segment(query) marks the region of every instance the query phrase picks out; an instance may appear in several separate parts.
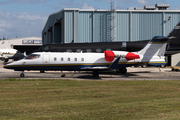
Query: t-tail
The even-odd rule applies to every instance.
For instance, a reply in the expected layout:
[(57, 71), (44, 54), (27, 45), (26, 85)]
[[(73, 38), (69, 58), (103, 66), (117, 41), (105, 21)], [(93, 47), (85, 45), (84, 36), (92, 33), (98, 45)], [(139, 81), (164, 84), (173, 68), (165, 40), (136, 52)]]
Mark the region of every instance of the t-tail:
[(154, 65), (161, 65), (166, 64), (164, 55), (166, 50), (167, 42), (169, 38), (169, 37), (160, 36), (156, 36), (151, 40), (150, 40), (146, 46), (141, 50), (137, 53), (142, 56), (142, 61), (147, 62), (149, 62), (149, 64)]
[(160, 36), (156, 36), (151, 40), (150, 40), (146, 46), (141, 50), (137, 53), (140, 55), (149, 56), (164, 56), (166, 49), (167, 44), (167, 40), (169, 39), (168, 37)]

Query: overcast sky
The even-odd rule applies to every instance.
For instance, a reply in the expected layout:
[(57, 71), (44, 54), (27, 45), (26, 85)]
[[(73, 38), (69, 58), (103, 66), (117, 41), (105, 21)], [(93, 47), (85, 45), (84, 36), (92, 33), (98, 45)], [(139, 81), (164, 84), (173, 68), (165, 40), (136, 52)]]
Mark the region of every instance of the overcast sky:
[(117, 3), (117, 9), (124, 9), (136, 7), (142, 7), (146, 5), (149, 6), (153, 6), (158, 3), (159, 4), (170, 4), (170, 8), (168, 9), (175, 10), (180, 10), (180, 0), (0, 0), (0, 38), (2, 39), (3, 37), (11, 39), (18, 37), (18, 38), (35, 36), (40, 37), (41, 37), (41, 33), (49, 15), (55, 12), (59, 11), (64, 8), (70, 8), (91, 9), (110, 9), (110, 2), (112, 1)]

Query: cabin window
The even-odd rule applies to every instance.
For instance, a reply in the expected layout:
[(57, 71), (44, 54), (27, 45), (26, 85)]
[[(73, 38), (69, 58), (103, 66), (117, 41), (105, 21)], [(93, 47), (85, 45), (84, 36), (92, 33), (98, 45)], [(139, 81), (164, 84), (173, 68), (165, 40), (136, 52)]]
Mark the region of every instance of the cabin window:
[(58, 58), (54, 57), (54, 61), (57, 61), (57, 59)]
[(61, 58), (61, 61), (63, 61), (63, 58)]
[(102, 50), (98, 48), (97, 50), (96, 48), (96, 52), (100, 53)]
[(31, 54), (26, 57), (24, 58), (27, 59), (33, 59), (40, 58), (40, 55), (38, 54)]
[(77, 61), (77, 58), (74, 58), (74, 61)]
[(70, 58), (68, 58), (68, 61), (70, 61)]
[(111, 49), (109, 48), (107, 48), (106, 51), (111, 51)]
[(88, 49), (85, 51), (89, 52), (92, 52), (92, 49)]
[(81, 61), (84, 61), (84, 58), (81, 58)]
[(67, 49), (67, 52), (72, 52), (72, 50), (71, 49)]
[(75, 50), (79, 53), (83, 50), (80, 49)]

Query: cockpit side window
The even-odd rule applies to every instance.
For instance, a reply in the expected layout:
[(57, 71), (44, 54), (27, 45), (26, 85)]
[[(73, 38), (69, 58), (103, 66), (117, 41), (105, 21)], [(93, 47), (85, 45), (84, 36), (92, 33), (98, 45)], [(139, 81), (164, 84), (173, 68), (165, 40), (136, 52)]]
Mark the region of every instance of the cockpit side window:
[(49, 46), (45, 46), (44, 50), (46, 51), (49, 50)]
[(27, 59), (33, 59), (40, 58), (40, 55), (38, 54), (31, 54), (26, 57), (24, 58)]

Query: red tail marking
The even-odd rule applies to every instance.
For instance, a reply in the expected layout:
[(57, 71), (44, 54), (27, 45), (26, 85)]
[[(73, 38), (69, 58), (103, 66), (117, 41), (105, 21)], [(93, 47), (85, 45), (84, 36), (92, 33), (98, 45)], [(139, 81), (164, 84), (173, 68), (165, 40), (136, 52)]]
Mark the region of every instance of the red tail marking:
[(140, 58), (140, 56), (136, 54), (130, 52), (126, 54), (126, 58), (127, 60), (131, 60)]

